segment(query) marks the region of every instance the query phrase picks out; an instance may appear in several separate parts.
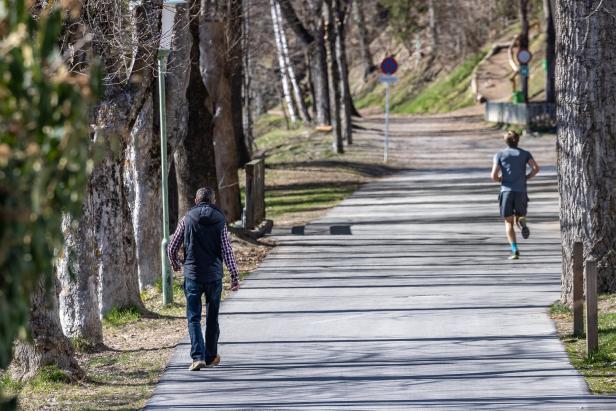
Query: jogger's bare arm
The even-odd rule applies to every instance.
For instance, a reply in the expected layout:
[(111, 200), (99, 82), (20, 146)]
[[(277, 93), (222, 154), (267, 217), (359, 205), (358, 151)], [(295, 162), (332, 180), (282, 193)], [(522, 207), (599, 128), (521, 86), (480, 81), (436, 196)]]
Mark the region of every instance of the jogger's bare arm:
[(531, 158), (528, 162), (532, 169), (530, 173), (526, 176), (526, 179), (529, 180), (539, 173), (540, 169), (539, 165), (537, 163), (534, 159)]
[(493, 166), (491, 174), (491, 179), (495, 182), (500, 183), (502, 179), (502, 178), (500, 175), (500, 170), (501, 172), (500, 166), (498, 163), (494, 163)]

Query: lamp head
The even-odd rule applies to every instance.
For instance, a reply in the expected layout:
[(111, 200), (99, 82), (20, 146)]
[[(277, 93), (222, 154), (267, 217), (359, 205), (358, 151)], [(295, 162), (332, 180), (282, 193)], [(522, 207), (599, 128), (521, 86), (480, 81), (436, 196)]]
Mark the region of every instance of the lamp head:
[(168, 52), (171, 51), (171, 44), (173, 36), (173, 28), (175, 20), (176, 6), (187, 3), (184, 0), (164, 0), (163, 3), (161, 18), (161, 30), (159, 50), (163, 50)]

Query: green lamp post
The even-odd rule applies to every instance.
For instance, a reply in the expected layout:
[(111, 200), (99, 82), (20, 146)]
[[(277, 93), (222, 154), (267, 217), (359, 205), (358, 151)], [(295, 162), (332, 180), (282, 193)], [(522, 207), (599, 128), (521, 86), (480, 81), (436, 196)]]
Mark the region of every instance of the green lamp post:
[(162, 290), (163, 294), (163, 303), (166, 305), (173, 302), (173, 297), (172, 276), (167, 253), (167, 247), (169, 239), (169, 218), (168, 185), (167, 137), (166, 114), (165, 77), (167, 65), (167, 59), (171, 51), (174, 24), (177, 5), (186, 3), (184, 0), (164, 0), (161, 16), (161, 32), (160, 43), (157, 55), (158, 61), (159, 100), (160, 120), (161, 160), (162, 198), (163, 220), (163, 238), (161, 244)]

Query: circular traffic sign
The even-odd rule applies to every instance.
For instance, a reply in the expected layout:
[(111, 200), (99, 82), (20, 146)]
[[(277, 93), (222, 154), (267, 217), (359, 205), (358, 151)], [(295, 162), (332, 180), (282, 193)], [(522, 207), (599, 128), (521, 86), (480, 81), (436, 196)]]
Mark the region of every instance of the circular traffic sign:
[(381, 66), (380, 66), (382, 73), (386, 74), (387, 75), (392, 75), (396, 72), (398, 68), (398, 64), (394, 57), (392, 56), (388, 56), (381, 62)]
[(531, 61), (532, 57), (532, 53), (528, 50), (526, 49), (521, 49), (517, 54), (517, 59), (519, 63), (523, 65), (527, 64)]

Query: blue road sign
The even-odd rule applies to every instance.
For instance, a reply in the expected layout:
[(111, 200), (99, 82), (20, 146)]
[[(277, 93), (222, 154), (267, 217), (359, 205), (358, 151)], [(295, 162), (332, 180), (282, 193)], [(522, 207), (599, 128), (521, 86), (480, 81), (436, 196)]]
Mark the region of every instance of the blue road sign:
[(529, 66), (527, 65), (521, 65), (520, 68), (520, 75), (523, 77), (529, 77)]

